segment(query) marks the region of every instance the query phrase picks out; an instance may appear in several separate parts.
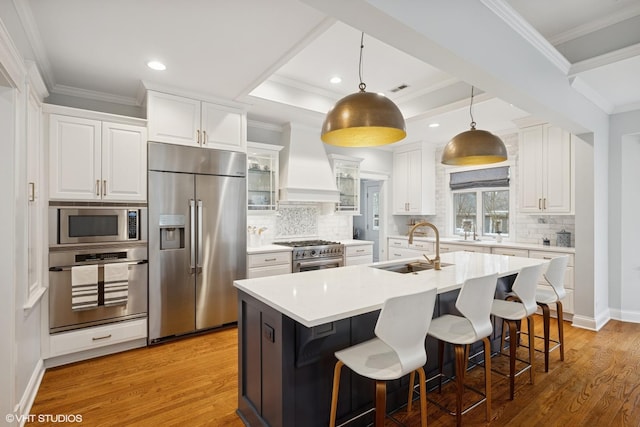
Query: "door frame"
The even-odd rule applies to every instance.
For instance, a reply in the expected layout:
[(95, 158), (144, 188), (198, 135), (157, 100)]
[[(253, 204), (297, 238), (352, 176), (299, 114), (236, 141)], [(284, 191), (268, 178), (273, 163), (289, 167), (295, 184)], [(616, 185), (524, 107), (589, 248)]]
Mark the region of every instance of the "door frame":
[[(379, 261), (387, 260), (387, 249), (386, 245), (389, 216), (390, 209), (388, 205), (391, 203), (391, 198), (387, 196), (388, 192), (390, 175), (377, 172), (360, 171), (360, 180), (380, 181), (380, 219), (379, 240), (378, 257)], [(361, 205), (366, 202), (362, 196), (361, 198)]]

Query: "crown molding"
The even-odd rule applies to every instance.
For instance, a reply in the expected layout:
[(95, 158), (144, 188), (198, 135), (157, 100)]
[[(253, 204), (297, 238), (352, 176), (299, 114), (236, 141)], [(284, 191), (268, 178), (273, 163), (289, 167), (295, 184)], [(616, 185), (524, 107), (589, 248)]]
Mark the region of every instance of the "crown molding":
[(88, 99), (112, 103), (133, 106), (139, 106), (136, 99), (137, 98), (115, 95), (103, 92), (84, 89), (63, 85), (55, 85), (50, 92), (55, 94), (64, 95)]
[(595, 57), (574, 63), (570, 68), (568, 75), (570, 77), (574, 77), (580, 73), (605, 66), (614, 63), (638, 56), (640, 56), (640, 43), (620, 49)]
[(634, 17), (640, 14), (640, 3), (636, 3), (611, 15), (606, 16), (594, 21), (580, 25), (553, 36), (549, 38), (549, 42), (555, 46), (578, 38)]
[(282, 132), (283, 128), (281, 125), (278, 125), (255, 120), (247, 120), (247, 127), (249, 127), (257, 129), (261, 129), (271, 131)]
[(565, 57), (530, 24), (503, 0), (480, 0), (484, 5), (500, 18), (546, 58), (561, 71), (566, 75), (569, 71), (571, 64)]
[(19, 91), (22, 91), (24, 86), (26, 72), (22, 58), (2, 20), (0, 18), (0, 78), (3, 77), (15, 88)]
[(579, 76), (574, 76), (569, 79), (570, 84), (577, 92), (581, 94), (599, 108), (608, 114), (611, 114), (614, 110), (614, 105), (607, 100), (603, 97), (595, 90), (589, 85)]
[(35, 62), (30, 60), (25, 60), (25, 65), (27, 69), (28, 79), (30, 85), (33, 90), (38, 96), (41, 101), (50, 95)]
[(55, 81), (52, 67), (45, 49), (41, 36), (34, 19), (33, 14), (28, 1), (18, 0), (13, 0), (13, 4), (20, 20), (28, 41), (35, 57), (35, 61), (41, 77), (48, 88), (50, 89), (55, 87)]

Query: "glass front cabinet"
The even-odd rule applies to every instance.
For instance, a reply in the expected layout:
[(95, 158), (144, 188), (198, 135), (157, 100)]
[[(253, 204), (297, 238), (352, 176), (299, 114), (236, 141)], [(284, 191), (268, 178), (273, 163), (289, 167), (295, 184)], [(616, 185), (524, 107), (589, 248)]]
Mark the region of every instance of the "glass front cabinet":
[(341, 213), (356, 215), (360, 213), (360, 164), (363, 159), (359, 158), (335, 154), (329, 154), (328, 156), (331, 162), (334, 175), (336, 180), (336, 184), (340, 194), (340, 199), (336, 206), (336, 212)]
[(248, 211), (258, 211), (262, 212), (269, 211), (273, 211), (277, 210), (279, 173), (279, 151), (284, 147), (268, 144), (251, 142), (247, 142), (247, 201)]

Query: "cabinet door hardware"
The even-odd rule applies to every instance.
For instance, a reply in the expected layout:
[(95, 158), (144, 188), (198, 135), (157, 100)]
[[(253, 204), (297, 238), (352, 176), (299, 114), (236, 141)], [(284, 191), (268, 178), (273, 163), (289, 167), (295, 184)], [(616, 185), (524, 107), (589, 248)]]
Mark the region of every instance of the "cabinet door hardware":
[(197, 143), (200, 144), (200, 130), (195, 131), (197, 132)]
[(103, 180), (103, 196), (106, 196), (106, 191), (107, 181), (105, 180)]
[(264, 262), (272, 262), (276, 261), (276, 258), (266, 258), (265, 257)]
[(96, 180), (96, 196), (100, 196), (100, 180)]
[(30, 182), (28, 183), (29, 187), (29, 190), (28, 201), (32, 202), (35, 201), (35, 184), (34, 182)]
[(206, 144), (207, 144), (207, 135), (206, 130), (203, 130), (202, 133), (203, 136), (202, 141), (203, 145)]
[(92, 337), (92, 339), (93, 341), (97, 341), (111, 338), (112, 336), (112, 334), (109, 334), (104, 336), (98, 337)]
[(538, 206), (539, 210), (542, 210), (542, 206), (541, 205), (542, 200), (540, 197), (538, 201)]

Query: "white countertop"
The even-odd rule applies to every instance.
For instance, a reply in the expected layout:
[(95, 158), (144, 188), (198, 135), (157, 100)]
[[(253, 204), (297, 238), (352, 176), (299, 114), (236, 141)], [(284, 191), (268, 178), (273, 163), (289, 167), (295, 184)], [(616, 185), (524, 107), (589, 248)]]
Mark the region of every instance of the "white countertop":
[(262, 253), (281, 252), (292, 252), (293, 248), (285, 246), (274, 244), (268, 244), (270, 245), (265, 245), (253, 247), (247, 247), (247, 254), (258, 254)]
[[(428, 270), (414, 274), (403, 274), (378, 269), (365, 265), (359, 265), (258, 278), (234, 281), (234, 286), (307, 327), (312, 327), (380, 309), (385, 300), (391, 297), (415, 293), (434, 287), (441, 293), (460, 288), (466, 279), (496, 273), (503, 277), (514, 274), (524, 267), (548, 262), (540, 259), (467, 252), (453, 252), (441, 254), (441, 262), (454, 264), (444, 267), (440, 271)], [(394, 260), (372, 264), (377, 265), (397, 264), (401, 260)], [(410, 262), (419, 258), (411, 258), (404, 261)]]
[[(511, 242), (503, 240), (500, 244), (494, 240), (484, 240), (474, 241), (470, 239), (466, 240), (460, 237), (440, 237), (440, 243), (458, 244), (463, 245), (487, 247), (500, 247), (546, 251), (575, 254), (575, 247), (546, 246), (539, 244)], [(414, 241), (422, 241), (435, 242), (435, 238), (428, 236), (414, 236)], [(408, 241), (408, 236), (398, 235), (391, 235), (387, 238), (403, 239)]]
[(340, 243), (346, 246), (366, 245), (373, 245), (374, 243), (373, 241), (359, 240), (351, 239), (349, 240), (339, 240)]

